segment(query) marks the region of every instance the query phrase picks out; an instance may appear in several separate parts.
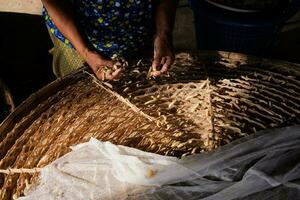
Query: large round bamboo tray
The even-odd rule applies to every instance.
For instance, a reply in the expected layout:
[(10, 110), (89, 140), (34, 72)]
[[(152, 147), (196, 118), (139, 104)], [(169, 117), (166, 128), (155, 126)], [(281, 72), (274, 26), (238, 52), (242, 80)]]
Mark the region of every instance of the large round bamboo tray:
[(4, 82), (0, 79), (0, 124), (4, 118), (10, 113), (14, 110), (15, 106), (14, 103), (13, 98), (10, 91)]
[(0, 199), (9, 199), (22, 195), (28, 183), (36, 182), (37, 174), (17, 173), (21, 167), (33, 172), (38, 168), (41, 168), (70, 151), (70, 146), (88, 141), (92, 137), (102, 140), (133, 147), (143, 150), (164, 155), (179, 156), (208, 151), (260, 130), (276, 127), (299, 124), (300, 114), (300, 69), (298, 65), (281, 61), (263, 59), (234, 53), (220, 52), (206, 52), (196, 55), (184, 54), (178, 54), (172, 70), (168, 76), (155, 79), (146, 79), (150, 63), (145, 61), (139, 61), (130, 68), (123, 79), (118, 82), (104, 83), (97, 80), (85, 69), (55, 81), (31, 96), (10, 115), (0, 126), (0, 170), (7, 173), (0, 176)]

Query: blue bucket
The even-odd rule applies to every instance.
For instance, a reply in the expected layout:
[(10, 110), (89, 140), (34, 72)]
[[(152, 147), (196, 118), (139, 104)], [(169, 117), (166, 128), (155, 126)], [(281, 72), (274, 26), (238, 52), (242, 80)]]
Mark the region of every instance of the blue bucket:
[(292, 0), (285, 8), (275, 13), (239, 13), (219, 8), (202, 0), (189, 0), (190, 5), (194, 13), (198, 49), (219, 50), (246, 53), (256, 55), (268, 55), (275, 41), (278, 34), (287, 20), (293, 16), (298, 10), (300, 6), (300, 0)]

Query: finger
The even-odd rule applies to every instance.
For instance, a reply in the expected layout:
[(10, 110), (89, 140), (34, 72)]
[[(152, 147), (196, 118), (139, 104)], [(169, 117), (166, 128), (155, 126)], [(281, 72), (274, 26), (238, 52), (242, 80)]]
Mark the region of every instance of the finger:
[(152, 74), (152, 76), (156, 77), (161, 75), (161, 72), (159, 71), (153, 71)]
[(159, 64), (164, 65), (167, 59), (166, 57), (162, 57), (161, 62), (161, 63)]
[(111, 68), (113, 68), (113, 66), (115, 63), (115, 62), (110, 60), (106, 60), (103, 64), (108, 67)]
[(102, 67), (98, 66), (100, 67), (97, 67), (96, 71), (94, 71), (96, 76), (97, 76), (98, 79), (103, 80), (104, 80), (105, 77)]
[(166, 73), (167, 72), (169, 68), (172, 63), (172, 61), (171, 57), (167, 57), (167, 59), (161, 70), (161, 73)]
[(121, 69), (118, 69), (112, 73), (113, 80), (119, 79), (122, 75), (123, 73), (123, 69), (119, 68)]
[(118, 74), (114, 76), (113, 80), (116, 81), (117, 81), (122, 77), (123, 73), (121, 72), (122, 73), (118, 73)]
[(100, 80), (104, 81), (105, 79), (105, 73), (101, 73), (103, 72), (96, 74), (97, 78)]
[(106, 73), (102, 70), (99, 76), (100, 76), (100, 78), (103, 82), (106, 78)]
[(115, 80), (119, 78), (117, 77), (120, 77), (122, 73), (123, 70), (121, 69), (117, 69), (117, 70), (111, 73), (107, 73), (105, 78), (108, 80)]
[(152, 64), (152, 69), (155, 73), (155, 71), (159, 71), (158, 68), (160, 66), (161, 60), (162, 58), (159, 56), (156, 57), (155, 56)]
[(112, 74), (110, 73), (106, 73), (105, 75), (105, 79), (108, 80), (113, 80), (114, 78)]

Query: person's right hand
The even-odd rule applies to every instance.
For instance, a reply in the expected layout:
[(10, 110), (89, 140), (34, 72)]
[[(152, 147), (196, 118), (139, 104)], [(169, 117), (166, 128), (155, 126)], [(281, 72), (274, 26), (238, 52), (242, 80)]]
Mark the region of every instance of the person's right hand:
[(96, 52), (94, 51), (87, 51), (89, 52), (85, 53), (84, 58), (85, 60), (91, 68), (99, 80), (115, 80), (119, 79), (122, 74), (123, 70), (121, 69), (117, 69), (116, 71), (113, 67), (115, 63), (113, 62), (115, 61), (109, 60), (104, 58)]

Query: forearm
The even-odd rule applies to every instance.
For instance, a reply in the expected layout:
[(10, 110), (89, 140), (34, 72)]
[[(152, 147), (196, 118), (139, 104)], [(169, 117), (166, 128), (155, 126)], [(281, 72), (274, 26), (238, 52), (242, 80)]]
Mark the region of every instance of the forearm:
[(68, 6), (66, 1), (64, 0), (42, 0), (43, 5), (44, 5), (48, 12), (51, 18), (60, 32), (69, 40), (81, 56), (84, 58), (87, 56), (88, 51), (90, 51), (89, 48), (88, 44), (84, 35), (80, 30), (75, 21), (73, 12), (72, 11)]
[(156, 23), (156, 35), (160, 37), (171, 37), (174, 26), (175, 19), (177, 6), (179, 0), (157, 0), (156, 17), (155, 15)]
[(156, 0), (155, 18), (156, 24), (156, 33), (154, 41), (154, 55), (153, 59), (151, 76), (159, 76), (167, 72), (169, 67), (174, 61), (174, 56), (172, 44), (172, 34), (174, 26), (176, 11), (179, 0)]

